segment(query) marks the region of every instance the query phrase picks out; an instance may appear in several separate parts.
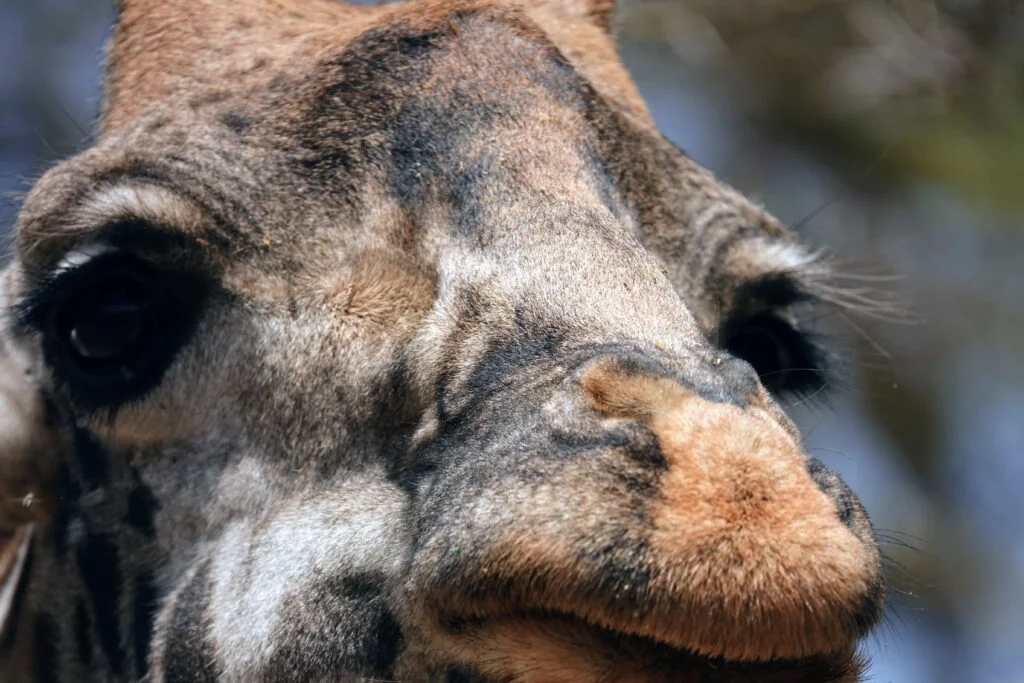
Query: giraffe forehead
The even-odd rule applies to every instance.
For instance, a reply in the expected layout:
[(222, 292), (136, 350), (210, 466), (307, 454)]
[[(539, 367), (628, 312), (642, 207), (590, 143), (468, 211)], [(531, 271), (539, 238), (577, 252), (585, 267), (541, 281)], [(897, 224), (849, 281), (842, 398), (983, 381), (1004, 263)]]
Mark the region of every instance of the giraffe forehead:
[[(455, 65), (446, 76), (453, 79), (473, 78), (473, 68), (485, 68), (484, 78), (496, 89), (508, 84), (522, 64), (507, 50), (514, 37), (555, 44), (603, 88), (615, 92), (617, 101), (641, 118), (647, 117), (645, 108), (615, 52), (607, 31), (611, 2), (592, 0), (559, 6), (546, 0), (442, 0), (382, 6), (359, 6), (315, 0), (243, 0), (233, 3), (155, 3), (148, 0), (132, 0), (122, 3), (120, 17), (110, 44), (102, 128), (107, 132), (135, 119), (165, 100), (221, 99), (230, 91), (250, 96), (274, 82), (294, 81), (294, 76), (315, 76), (317, 65), (342, 50), (356, 58), (368, 58), (370, 72), (387, 72), (403, 54), (421, 57), (446, 39), (457, 38), (461, 44), (477, 35), (503, 58), (492, 65)], [(482, 23), (496, 24), (500, 30), (483, 36)]]
[[(487, 6), (435, 16), (381, 20), (312, 54), (284, 52), (279, 64), (257, 58), (259, 77), (244, 70), (237, 81), (184, 79), (171, 91), (152, 96), (147, 106), (111, 105), (98, 146), (44, 176), (26, 204), (19, 229), (21, 240), (55, 258), (114, 221), (134, 218), (190, 235), (203, 250), (237, 264), (252, 260), (279, 265), (272, 270), (300, 270), (314, 262), (325, 243), (345, 243), (345, 248), (408, 245), (410, 233), (426, 223), (445, 223), (466, 235), (473, 232), (488, 212), (500, 211), (504, 193), (594, 204), (616, 201), (595, 138), (599, 118), (610, 108), (540, 29), (519, 12)], [(581, 189), (580, 177), (600, 179)]]
[[(181, 129), (205, 125), (225, 135), (225, 141), (302, 152), (303, 173), (353, 171), (375, 151), (384, 153), (389, 139), (401, 133), (432, 139), (438, 152), (456, 132), (465, 134), (483, 130), (496, 119), (511, 116), (542, 121), (562, 106), (578, 110), (593, 91), (577, 70), (581, 59), (586, 72), (590, 58), (576, 54), (572, 62), (533, 18), (519, 9), (479, 3), (464, 6), (441, 2), (430, 10), (347, 22), (343, 30), (325, 31), (320, 26), (289, 31), (266, 55), (254, 47), (231, 45), (219, 49), (210, 73), (198, 72), (198, 66), (175, 71), (173, 65), (153, 78), (164, 86), (154, 91), (139, 84), (129, 101), (121, 102), (122, 81), (137, 79), (153, 70), (145, 65), (155, 57), (135, 55), (115, 41), (109, 79), (103, 134), (109, 135), (123, 128), (142, 129), (145, 138), (168, 127), (176, 132), (157, 136), (181, 139)], [(317, 152), (331, 151), (330, 158), (317, 157)]]

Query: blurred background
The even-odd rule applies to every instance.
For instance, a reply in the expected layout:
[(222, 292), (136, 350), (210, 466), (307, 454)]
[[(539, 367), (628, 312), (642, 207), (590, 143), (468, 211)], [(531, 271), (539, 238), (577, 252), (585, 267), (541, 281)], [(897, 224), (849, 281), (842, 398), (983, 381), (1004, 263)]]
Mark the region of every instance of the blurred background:
[[(790, 406), (814, 454), (842, 472), (867, 505), (882, 540), (892, 583), (887, 624), (864, 645), (874, 659), (870, 680), (900, 683), (1024, 683), (1024, 5), (1010, 0), (623, 0), (619, 32), (623, 55), (666, 135), (722, 178), (762, 203), (813, 243), (835, 250), (855, 271), (876, 276), (868, 284), (912, 303), (902, 322), (822, 315), (813, 324), (844, 348), (848, 367), (825, 395)], [(102, 45), (114, 16), (110, 0), (4, 0), (0, 8), (0, 236), (11, 228), (22, 194), (43, 169), (85, 145), (98, 105)]]

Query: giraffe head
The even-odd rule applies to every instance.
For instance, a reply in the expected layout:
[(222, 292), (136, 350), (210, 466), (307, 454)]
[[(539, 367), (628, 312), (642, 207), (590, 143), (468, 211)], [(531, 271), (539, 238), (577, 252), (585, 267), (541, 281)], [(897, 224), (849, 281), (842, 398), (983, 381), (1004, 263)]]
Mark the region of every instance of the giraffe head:
[(880, 561), (865, 510), (841, 480), (807, 455), (776, 397), (809, 387), (825, 358), (790, 314), (797, 302), (835, 299), (825, 264), (765, 211), (720, 182), (661, 136), (613, 49), (610, 0), (424, 0), (360, 8), (326, 0), (123, 0), (112, 41), (100, 131), (94, 146), (48, 172), (30, 193), (18, 222), (16, 260), (2, 277), (3, 339), (28, 374), (17, 379), (29, 435), (0, 455), (10, 461), (45, 442), (50, 515), (21, 537), (35, 559), (23, 573), (31, 606), (7, 611), (17, 649), (58, 680), (150, 676), (150, 680), (355, 680), (362, 676), (414, 681), (855, 681), (861, 670), (855, 646), (880, 615)]

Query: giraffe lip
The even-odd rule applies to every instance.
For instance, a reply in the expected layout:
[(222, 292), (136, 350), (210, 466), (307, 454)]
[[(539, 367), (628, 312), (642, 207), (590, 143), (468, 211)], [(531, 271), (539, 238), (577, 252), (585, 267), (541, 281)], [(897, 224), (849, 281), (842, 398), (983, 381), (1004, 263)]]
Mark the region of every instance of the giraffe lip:
[[(544, 681), (628, 680), (632, 683), (801, 683), (855, 683), (862, 680), (865, 663), (858, 654), (854, 642), (835, 652), (816, 654), (800, 658), (783, 658), (760, 661), (743, 661), (702, 654), (648, 637), (597, 626), (574, 616), (547, 612), (497, 615), (461, 621), (448, 632), (479, 639), (482, 634), (508, 628), (515, 630), (534, 628), (538, 647), (562, 652), (563, 658), (551, 657), (542, 662), (530, 659), (528, 651), (520, 663), (523, 671), (552, 676)], [(588, 660), (604, 678), (596, 676), (592, 679), (578, 673), (566, 674), (559, 664), (548, 670), (549, 663)], [(479, 681), (504, 680), (506, 672), (480, 671)], [(513, 661), (524, 653), (507, 652), (502, 654), (506, 661)], [(522, 680), (535, 680), (528, 676)]]

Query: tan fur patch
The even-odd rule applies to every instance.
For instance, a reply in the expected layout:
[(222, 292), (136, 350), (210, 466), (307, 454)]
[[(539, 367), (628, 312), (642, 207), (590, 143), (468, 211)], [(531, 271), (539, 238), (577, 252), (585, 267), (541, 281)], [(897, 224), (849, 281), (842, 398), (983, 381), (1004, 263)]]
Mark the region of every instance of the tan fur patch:
[(654, 595), (678, 596), (680, 610), (639, 626), (639, 632), (699, 652), (738, 660), (768, 660), (828, 652), (843, 647), (858, 636), (848, 616), (858, 610), (877, 572), (878, 557), (841, 523), (834, 504), (809, 477), (803, 453), (796, 442), (761, 406), (745, 408), (703, 400), (667, 378), (624, 376), (599, 366), (591, 369), (582, 382), (603, 414), (645, 421), (654, 433), (669, 467), (662, 481), (660, 501), (653, 507), (651, 544), (656, 572), (649, 585)]
[(411, 263), (380, 253), (363, 259), (353, 267), (348, 274), (326, 275), (315, 279), (310, 288), (312, 301), (321, 300), (339, 316), (362, 327), (373, 328), (393, 325), (400, 321), (414, 320), (430, 306), (434, 296), (432, 283), (425, 274), (418, 272)]

